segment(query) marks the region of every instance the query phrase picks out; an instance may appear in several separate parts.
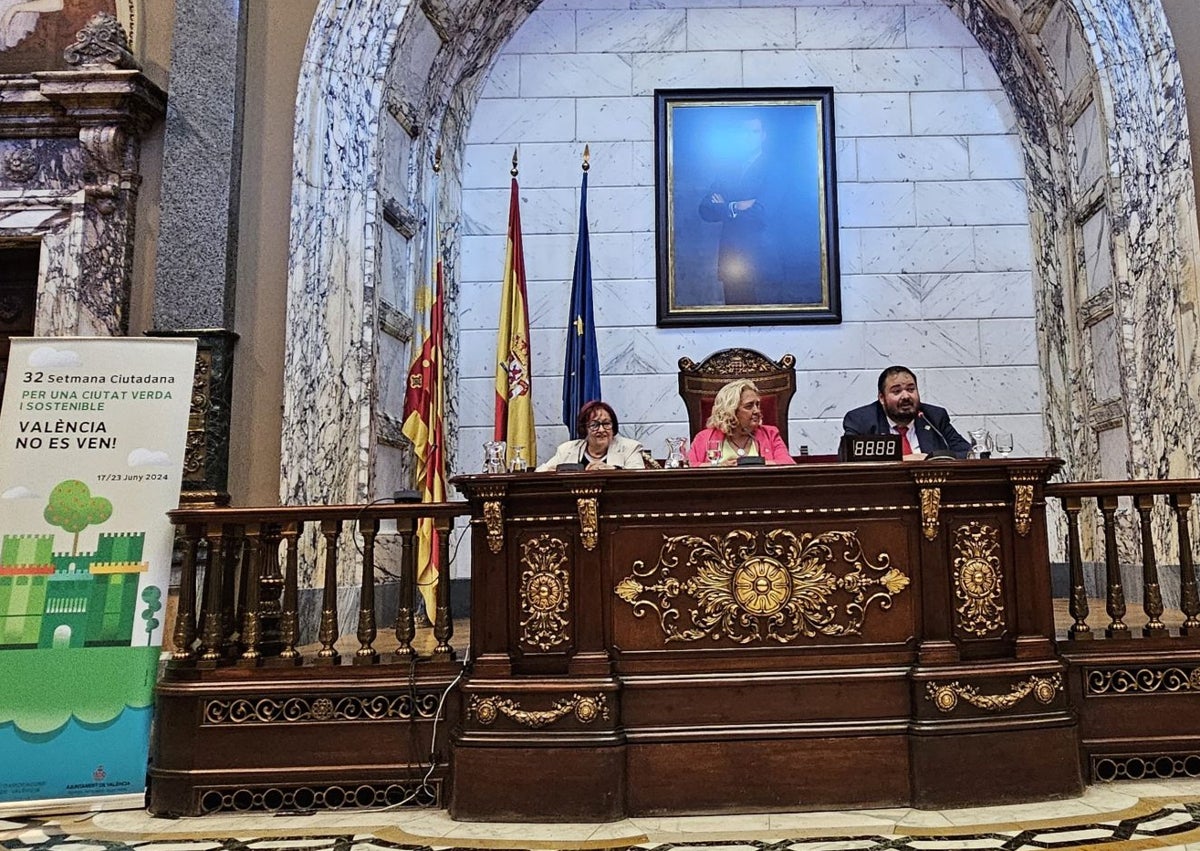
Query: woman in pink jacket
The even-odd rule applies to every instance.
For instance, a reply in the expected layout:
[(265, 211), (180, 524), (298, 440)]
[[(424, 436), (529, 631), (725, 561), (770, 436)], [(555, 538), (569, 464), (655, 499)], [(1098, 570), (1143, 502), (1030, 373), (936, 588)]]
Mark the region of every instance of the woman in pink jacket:
[(763, 423), (760, 393), (754, 383), (747, 379), (738, 379), (728, 383), (719, 390), (714, 400), (712, 411), (705, 428), (694, 437), (689, 453), (690, 466), (716, 465), (733, 467), (741, 457), (762, 457), (767, 465), (795, 463), (777, 428)]

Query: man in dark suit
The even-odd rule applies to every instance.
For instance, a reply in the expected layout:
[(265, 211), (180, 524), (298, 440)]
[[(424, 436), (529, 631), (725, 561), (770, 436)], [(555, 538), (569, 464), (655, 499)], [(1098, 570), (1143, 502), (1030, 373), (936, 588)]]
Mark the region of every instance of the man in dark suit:
[(878, 380), (878, 398), (876, 402), (851, 410), (844, 416), (843, 428), (846, 435), (874, 434), (900, 434), (906, 458), (920, 459), (935, 451), (948, 451), (958, 458), (966, 458), (972, 445), (955, 430), (945, 409), (921, 402), (915, 376), (911, 370), (904, 366), (894, 365), (883, 370)]

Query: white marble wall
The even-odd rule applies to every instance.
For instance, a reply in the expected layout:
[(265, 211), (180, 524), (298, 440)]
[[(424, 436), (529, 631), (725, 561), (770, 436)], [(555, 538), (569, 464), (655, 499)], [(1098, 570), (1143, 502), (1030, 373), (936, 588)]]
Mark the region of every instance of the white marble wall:
[[(685, 433), (685, 411), (675, 389), (678, 357), (698, 359), (722, 347), (745, 344), (772, 356), (797, 355), (799, 391), (792, 404), (789, 446), (834, 452), (844, 411), (874, 399), (877, 372), (894, 361), (916, 368), (926, 400), (948, 407), (961, 430), (982, 425), (1015, 433), (1018, 454), (1045, 451), (1033, 296), (1031, 239), (1022, 150), (1010, 104), (985, 54), (960, 20), (943, 2), (825, 2), (750, 9), (724, 2), (643, 3), (638, 0), (545, 0), (500, 51), (472, 118), (464, 157), (459, 360), (460, 467), (471, 469), (491, 428), (494, 347), (505, 236), (509, 159), (520, 146), (523, 225), (532, 322), (535, 408), (542, 456), (567, 435), (560, 421), (562, 366), (579, 189), (579, 156), (585, 142), (592, 146), (589, 197), (596, 317), (605, 396), (620, 412), (623, 430), (659, 451), (666, 436)], [(655, 276), (653, 90), (659, 87), (834, 86), (844, 315), (842, 325), (672, 329), (655, 328)]]

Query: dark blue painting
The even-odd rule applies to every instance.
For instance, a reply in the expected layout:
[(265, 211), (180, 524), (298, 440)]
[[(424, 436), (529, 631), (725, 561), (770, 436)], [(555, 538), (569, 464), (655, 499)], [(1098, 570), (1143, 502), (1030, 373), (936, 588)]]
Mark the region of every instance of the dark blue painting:
[(659, 325), (756, 324), (840, 321), (832, 102), (831, 89), (750, 91), (656, 91), (658, 294)]

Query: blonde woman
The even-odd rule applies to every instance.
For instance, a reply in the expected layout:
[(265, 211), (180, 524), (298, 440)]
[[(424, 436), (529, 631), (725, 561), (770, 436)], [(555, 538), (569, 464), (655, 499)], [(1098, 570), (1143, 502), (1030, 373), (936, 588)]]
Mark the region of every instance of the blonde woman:
[(716, 463), (722, 466), (734, 466), (741, 457), (762, 457), (767, 465), (786, 465), (795, 463), (776, 427), (762, 423), (761, 397), (755, 384), (747, 379), (738, 379), (728, 383), (719, 390), (714, 400), (712, 411), (705, 428), (694, 437), (689, 453), (689, 462), (693, 467)]

